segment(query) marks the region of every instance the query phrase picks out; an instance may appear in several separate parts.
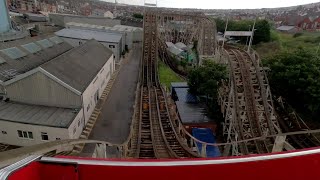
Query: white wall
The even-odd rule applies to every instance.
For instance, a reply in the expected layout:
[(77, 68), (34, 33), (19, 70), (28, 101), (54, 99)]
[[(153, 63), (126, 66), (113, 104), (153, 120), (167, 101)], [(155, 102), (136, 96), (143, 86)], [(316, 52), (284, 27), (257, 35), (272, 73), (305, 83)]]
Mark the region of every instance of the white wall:
[[(115, 65), (113, 56), (111, 56), (104, 66), (101, 69), (96, 77), (90, 84), (84, 92), (82, 96), (83, 100), (83, 108), (85, 116), (85, 123), (87, 123), (96, 105), (95, 96), (95, 95), (97, 91), (99, 92), (99, 96), (100, 98), (112, 74), (111, 73), (111, 69), (113, 73), (114, 71)], [(89, 104), (91, 108), (87, 109), (87, 108)]]
[(74, 119), (72, 123), (70, 125), (68, 129), (68, 134), (70, 139), (78, 139), (80, 136), (85, 125), (83, 108), (82, 108)]
[[(0, 142), (12, 145), (23, 146), (28, 146), (43, 143), (48, 141), (43, 141), (41, 137), (41, 132), (43, 132), (48, 133), (49, 141), (53, 141), (57, 138), (64, 139), (69, 139), (68, 135), (68, 131), (67, 128), (59, 128), (43, 126), (26, 124), (12, 122), (1, 120), (0, 121)], [(19, 138), (17, 130), (28, 131), (32, 132), (33, 134), (33, 139), (29, 139)], [(4, 131), (8, 134), (3, 134), (2, 131)]]
[[(120, 51), (120, 45), (116, 43), (112, 43), (100, 42), (102, 44), (106, 47), (110, 49), (114, 54), (116, 61), (119, 61), (120, 59), (121, 52)], [(63, 37), (59, 37), (61, 38), (68, 43), (74, 47), (76, 47), (80, 45), (79, 42), (84, 43), (86, 42), (86, 40), (76, 39), (69, 38)], [(112, 45), (116, 47), (114, 48), (109, 48), (109, 45)]]

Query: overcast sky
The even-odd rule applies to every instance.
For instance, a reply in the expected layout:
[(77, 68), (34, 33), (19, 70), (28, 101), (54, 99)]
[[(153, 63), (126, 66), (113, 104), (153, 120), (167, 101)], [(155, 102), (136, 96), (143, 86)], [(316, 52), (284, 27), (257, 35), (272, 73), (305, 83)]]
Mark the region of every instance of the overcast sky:
[[(243, 9), (264, 8), (285, 7), (311, 3), (318, 2), (320, 1), (318, 0), (158, 0), (158, 6), (161, 7), (187, 8), (218, 9)], [(118, 3), (130, 4), (139, 5), (143, 5), (144, 1), (145, 0), (117, 0)], [(155, 0), (146, 0), (146, 2), (150, 3), (154, 3), (157, 1)], [(103, 0), (106, 1), (111, 2), (115, 2), (115, 0)]]

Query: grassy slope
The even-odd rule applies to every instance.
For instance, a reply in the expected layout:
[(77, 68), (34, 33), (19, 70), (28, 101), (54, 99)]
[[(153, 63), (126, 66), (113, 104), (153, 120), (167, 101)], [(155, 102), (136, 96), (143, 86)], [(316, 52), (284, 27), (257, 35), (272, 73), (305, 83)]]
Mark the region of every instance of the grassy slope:
[(167, 66), (161, 61), (159, 60), (158, 68), (159, 70), (159, 76), (161, 84), (163, 84), (168, 88), (170, 88), (170, 83), (173, 82), (182, 82), (186, 81), (184, 80), (177, 75)]
[(320, 32), (301, 32), (304, 33), (300, 36), (295, 38), (294, 39), (293, 34), (287, 34), (274, 31), (272, 31), (272, 42), (265, 43), (261, 43), (261, 44), (255, 46), (255, 48), (262, 58), (273, 54), (282, 49), (292, 49), (300, 47), (304, 47), (309, 48), (316, 50), (320, 41)]

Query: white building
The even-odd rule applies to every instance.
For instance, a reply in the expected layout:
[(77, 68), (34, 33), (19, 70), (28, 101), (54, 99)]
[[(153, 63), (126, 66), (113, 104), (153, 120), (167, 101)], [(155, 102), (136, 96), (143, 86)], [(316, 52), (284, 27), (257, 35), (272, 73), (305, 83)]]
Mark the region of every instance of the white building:
[(90, 24), (80, 23), (72, 22), (68, 22), (70, 23), (66, 23), (66, 28), (73, 29), (80, 29), (89, 30), (100, 31), (105, 32), (118, 33), (122, 34), (123, 39), (122, 43), (126, 45), (129, 50), (132, 49), (133, 43), (136, 42), (142, 42), (143, 36), (143, 29), (141, 28), (129, 26), (120, 25), (116, 25), (112, 27), (106, 26), (102, 26)]
[(111, 11), (107, 11), (102, 9), (95, 9), (92, 11), (92, 15), (90, 16), (104, 17), (108, 18), (113, 19), (114, 17), (113, 13)]
[(67, 28), (59, 31), (55, 33), (56, 35), (60, 37), (73, 46), (76, 47), (80, 45), (89, 40), (94, 39), (113, 51), (116, 61), (120, 61), (121, 54), (124, 50), (125, 48), (125, 44), (123, 44), (123, 39), (121, 34), (117, 33), (112, 33), (97, 31), (90, 30), (74, 29), (67, 29)]
[(59, 139), (78, 139), (84, 127), (93, 111), (96, 104), (111, 77), (115, 67), (115, 63), (112, 51), (107, 48), (95, 40), (90, 40), (78, 47), (71, 49), (71, 46), (56, 37), (46, 39), (32, 42), (18, 46), (0, 50), (0, 54), (2, 65), (0, 68), (0, 76), (2, 88), (2, 94), (7, 101), (0, 102), (0, 143), (3, 143), (20, 146), (26, 146)]
[(113, 13), (109, 11), (107, 11), (104, 13), (104, 17), (105, 17), (113, 19), (114, 17)]

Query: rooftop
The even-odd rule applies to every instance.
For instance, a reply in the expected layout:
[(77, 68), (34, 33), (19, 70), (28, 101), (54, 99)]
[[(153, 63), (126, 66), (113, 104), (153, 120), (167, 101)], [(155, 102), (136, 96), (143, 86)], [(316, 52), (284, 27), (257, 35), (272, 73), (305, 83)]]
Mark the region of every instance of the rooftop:
[(0, 56), (3, 61), (0, 65), (0, 81), (6, 81), (13, 78), (18, 74), (22, 74), (35, 68), (46, 62), (47, 62), (72, 48), (72, 46), (58, 38), (50, 36), (44, 37), (27, 38), (19, 40), (6, 42), (4, 43), (0, 43)]
[(113, 54), (111, 50), (107, 48), (100, 43), (95, 40), (90, 40), (80, 46), (73, 49), (61, 55), (42, 65), (41, 68), (45, 69), (48, 72), (77, 90), (83, 92), (93, 80), (94, 78)]
[(196, 104), (191, 104), (184, 102), (176, 101), (177, 110), (178, 110), (182, 123), (200, 123), (209, 122), (210, 120), (205, 114), (205, 109), (200, 107)]
[(71, 29), (63, 29), (55, 33), (57, 36), (69, 38), (80, 39), (87, 40), (94, 39), (100, 42), (105, 42), (118, 43), (121, 41), (122, 35), (120, 34), (105, 32), (89, 30)]
[(176, 100), (175, 103), (177, 107), (178, 112), (181, 119), (182, 123), (201, 123), (208, 122), (211, 120), (206, 116), (205, 111), (206, 110), (197, 103), (197, 98), (188, 92), (189, 88), (188, 87), (187, 82), (179, 82), (177, 83), (171, 83), (172, 89), (172, 97)]
[(277, 30), (284, 31), (286, 31), (291, 30), (295, 28), (295, 26), (281, 26), (277, 28)]
[(6, 121), (36, 125), (40, 125), (53, 127), (66, 128), (70, 125), (78, 113), (78, 111), (73, 109), (62, 108), (32, 105), (23, 104), (11, 102), (6, 102), (0, 101), (0, 119)]

